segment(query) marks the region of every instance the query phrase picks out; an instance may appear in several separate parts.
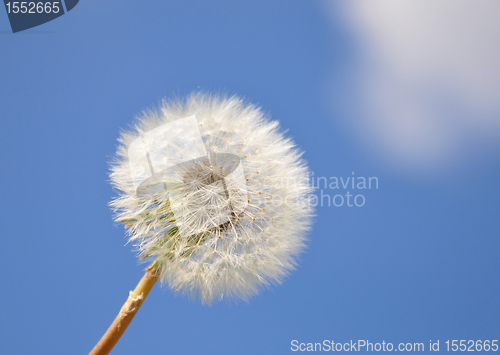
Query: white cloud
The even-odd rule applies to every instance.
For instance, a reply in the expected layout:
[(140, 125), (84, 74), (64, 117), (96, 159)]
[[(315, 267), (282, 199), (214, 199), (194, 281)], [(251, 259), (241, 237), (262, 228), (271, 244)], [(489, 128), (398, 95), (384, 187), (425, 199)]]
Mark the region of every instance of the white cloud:
[(368, 139), (370, 144), (387, 159), (395, 164), (413, 169), (433, 169), (473, 156), (493, 147), (500, 148), (500, 0), (352, 0), (333, 3), (330, 8), (333, 20), (338, 21), (340, 13), (346, 26), (351, 30), (357, 41), (360, 58), (355, 68), (359, 74), (356, 90), (361, 94), (367, 110), (350, 124), (363, 139)]

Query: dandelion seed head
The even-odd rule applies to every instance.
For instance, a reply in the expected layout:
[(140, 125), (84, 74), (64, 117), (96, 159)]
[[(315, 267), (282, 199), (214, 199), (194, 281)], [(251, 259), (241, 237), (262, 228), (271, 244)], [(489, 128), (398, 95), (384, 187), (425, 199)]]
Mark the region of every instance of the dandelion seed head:
[(115, 220), (125, 223), (129, 242), (133, 243), (141, 259), (154, 259), (162, 280), (176, 291), (185, 292), (207, 304), (217, 299), (247, 299), (258, 292), (262, 286), (281, 282), (295, 266), (297, 257), (304, 248), (305, 234), (310, 227), (313, 210), (308, 202), (312, 189), (308, 182), (308, 170), (293, 142), (283, 136), (276, 121), (269, 120), (259, 108), (236, 97), (224, 97), (196, 92), (184, 100), (169, 101), (164, 100), (158, 109), (145, 111), (129, 131), (122, 132), (116, 157), (112, 164), (110, 177), (119, 194), (110, 204), (115, 212)]

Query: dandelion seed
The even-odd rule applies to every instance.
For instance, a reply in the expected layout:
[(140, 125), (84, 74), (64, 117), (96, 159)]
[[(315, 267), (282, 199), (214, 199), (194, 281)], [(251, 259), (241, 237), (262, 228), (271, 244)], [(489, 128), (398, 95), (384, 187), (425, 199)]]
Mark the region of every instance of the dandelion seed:
[[(234, 96), (229, 98), (197, 93), (183, 101), (163, 102), (159, 109), (145, 112), (129, 132), (122, 133), (116, 159), (112, 165), (111, 181), (120, 193), (111, 203), (117, 220), (125, 223), (129, 241), (135, 246), (141, 259), (153, 260), (160, 279), (174, 290), (184, 291), (207, 305), (216, 299), (247, 299), (269, 283), (280, 283), (294, 266), (296, 258), (304, 246), (304, 235), (310, 226), (313, 210), (306, 207), (311, 188), (308, 183), (308, 170), (293, 142), (281, 134), (277, 122), (268, 120), (260, 109)], [(273, 196), (292, 203), (270, 201)]]

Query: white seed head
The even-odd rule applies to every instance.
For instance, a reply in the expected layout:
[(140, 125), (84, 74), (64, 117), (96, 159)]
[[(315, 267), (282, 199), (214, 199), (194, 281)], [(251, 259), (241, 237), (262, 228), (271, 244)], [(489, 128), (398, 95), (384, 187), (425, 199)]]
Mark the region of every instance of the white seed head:
[(176, 291), (184, 291), (208, 304), (216, 298), (245, 299), (258, 292), (260, 287), (273, 282), (280, 282), (294, 266), (296, 258), (304, 247), (304, 234), (310, 227), (313, 211), (308, 203), (312, 189), (308, 182), (308, 170), (293, 142), (279, 133), (277, 121), (269, 121), (257, 107), (245, 103), (238, 97), (220, 97), (196, 92), (186, 99), (169, 102), (164, 100), (159, 109), (145, 112), (130, 131), (122, 133), (116, 158), (112, 164), (110, 178), (120, 194), (110, 203), (116, 213), (116, 220), (125, 223), (130, 242), (137, 248), (141, 259), (154, 259), (163, 281)]

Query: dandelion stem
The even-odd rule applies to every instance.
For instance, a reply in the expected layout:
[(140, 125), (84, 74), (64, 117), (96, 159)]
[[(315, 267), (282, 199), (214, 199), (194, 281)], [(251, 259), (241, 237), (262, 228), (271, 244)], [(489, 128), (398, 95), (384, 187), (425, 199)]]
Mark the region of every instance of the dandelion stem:
[(153, 287), (158, 279), (159, 276), (156, 269), (156, 262), (146, 270), (146, 272), (136, 287), (134, 291), (130, 291), (129, 297), (121, 309), (118, 315), (106, 332), (94, 348), (89, 355), (105, 355), (109, 354), (123, 334)]

